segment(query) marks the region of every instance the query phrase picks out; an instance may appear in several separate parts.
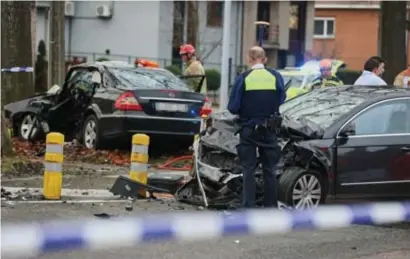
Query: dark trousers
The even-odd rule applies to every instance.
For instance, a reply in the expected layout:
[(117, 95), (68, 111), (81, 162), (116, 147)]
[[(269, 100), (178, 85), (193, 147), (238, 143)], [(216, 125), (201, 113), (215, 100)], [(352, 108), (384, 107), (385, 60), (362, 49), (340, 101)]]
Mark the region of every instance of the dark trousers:
[(243, 206), (246, 208), (251, 208), (255, 206), (255, 195), (256, 191), (255, 172), (257, 165), (257, 149), (258, 149), (263, 171), (264, 189), (264, 207), (278, 207), (277, 193), (276, 165), (280, 157), (280, 151), (277, 140), (276, 135), (265, 128), (261, 127), (256, 128), (254, 127), (244, 127), (240, 133), (240, 142), (237, 148), (238, 154), (243, 172)]

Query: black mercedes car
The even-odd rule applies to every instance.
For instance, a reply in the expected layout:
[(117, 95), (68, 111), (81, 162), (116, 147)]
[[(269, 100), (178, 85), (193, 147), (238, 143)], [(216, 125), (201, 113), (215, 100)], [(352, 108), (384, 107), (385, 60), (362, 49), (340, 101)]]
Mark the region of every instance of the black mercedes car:
[[(39, 132), (58, 131), (69, 136), (73, 134), (80, 138), (84, 145), (88, 148), (99, 148), (110, 139), (111, 143), (118, 139), (125, 139), (129, 142), (131, 134), (142, 133), (152, 135), (193, 136), (199, 132), (201, 115), (211, 113), (212, 107), (205, 95), (190, 90), (185, 82), (167, 70), (155, 68), (138, 68), (123, 62), (107, 61), (90, 64), (82, 64), (72, 67), (69, 71), (62, 87), (54, 87), (49, 91), (15, 103), (11, 103), (5, 106), (6, 117), (12, 122), (14, 134), (26, 140), (39, 134)], [(91, 80), (94, 76), (100, 77), (100, 83), (96, 83)], [(34, 125), (32, 120), (35, 116), (41, 123)]]
[[(282, 155), (278, 165), (277, 173), (279, 188), (279, 198), (282, 203), (298, 208), (310, 208), (325, 202), (328, 197), (335, 199), (410, 198), (410, 89), (401, 89), (390, 87), (344, 86), (315, 90), (285, 102), (280, 109), (284, 120), (279, 139)], [(203, 203), (206, 195), (208, 204), (220, 205), (240, 196), (241, 190), (241, 170), (235, 148), (238, 143), (238, 136), (234, 135), (235, 118), (229, 112), (211, 114), (207, 132), (203, 132), (198, 144), (197, 159), (195, 168), (196, 178), (181, 188), (176, 195), (179, 200), (187, 202)], [(259, 164), (257, 171), (258, 195), (263, 195), (261, 168)]]

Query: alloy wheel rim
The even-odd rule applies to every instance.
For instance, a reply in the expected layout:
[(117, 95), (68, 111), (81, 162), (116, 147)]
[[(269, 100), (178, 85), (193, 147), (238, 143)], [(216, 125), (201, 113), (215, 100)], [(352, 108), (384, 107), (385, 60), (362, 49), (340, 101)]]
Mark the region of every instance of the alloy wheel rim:
[(23, 120), (21, 124), (20, 131), (20, 135), (26, 140), (30, 139), (29, 138), (29, 134), (32, 128), (32, 136), (36, 135), (37, 129), (35, 126), (33, 129), (33, 120), (34, 116), (30, 115), (26, 115)]
[(91, 149), (95, 147), (97, 135), (96, 132), (96, 123), (93, 121), (89, 121), (86, 126), (85, 128), (84, 135), (84, 143), (86, 147), (87, 148)]
[(322, 194), (322, 190), (320, 182), (316, 176), (310, 174), (306, 174), (299, 178), (296, 183), (293, 189), (292, 195), (293, 203), (296, 209), (310, 209), (319, 206)]

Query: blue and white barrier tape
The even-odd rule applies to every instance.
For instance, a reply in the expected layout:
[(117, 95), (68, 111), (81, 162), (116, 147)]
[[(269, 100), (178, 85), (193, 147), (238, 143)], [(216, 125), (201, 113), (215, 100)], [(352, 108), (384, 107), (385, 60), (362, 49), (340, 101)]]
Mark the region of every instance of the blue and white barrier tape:
[(33, 72), (33, 67), (14, 67), (10, 68), (3, 68), (2, 67), (1, 72)]
[(2, 226), (1, 237), (1, 250), (2, 256), (34, 256), (45, 253), (57, 251), (82, 249), (86, 248), (95, 250), (127, 246), (134, 246), (139, 243), (174, 240), (182, 241), (209, 240), (225, 236), (245, 234), (250, 235), (261, 235), (290, 232), (294, 230), (313, 229), (331, 229), (345, 227), (355, 224), (383, 224), (410, 221), (410, 202), (403, 203), (367, 204), (352, 206), (324, 206), (315, 210), (305, 211), (254, 210), (250, 211), (236, 212), (230, 215), (214, 212), (184, 213), (156, 215), (148, 215), (136, 218), (94, 219), (80, 221), (9, 225)]

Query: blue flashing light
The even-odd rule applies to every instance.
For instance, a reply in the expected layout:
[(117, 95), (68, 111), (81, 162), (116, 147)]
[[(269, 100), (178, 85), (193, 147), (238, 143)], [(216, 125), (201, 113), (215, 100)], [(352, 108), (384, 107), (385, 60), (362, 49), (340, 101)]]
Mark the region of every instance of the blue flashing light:
[(190, 115), (192, 115), (194, 117), (198, 116), (198, 114), (196, 110), (195, 109), (191, 109), (190, 111)]

